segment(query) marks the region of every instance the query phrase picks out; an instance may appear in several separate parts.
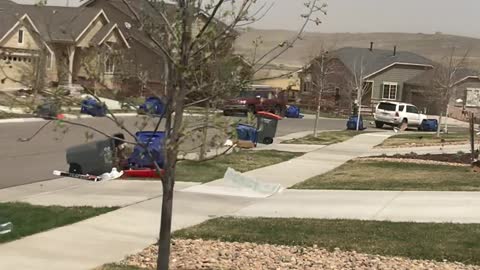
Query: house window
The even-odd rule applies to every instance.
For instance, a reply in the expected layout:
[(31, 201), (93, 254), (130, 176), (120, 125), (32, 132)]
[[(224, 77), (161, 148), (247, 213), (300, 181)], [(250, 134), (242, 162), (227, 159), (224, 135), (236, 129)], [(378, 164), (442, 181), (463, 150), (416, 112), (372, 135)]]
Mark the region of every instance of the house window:
[(466, 106), (471, 107), (480, 107), (480, 88), (468, 88), (467, 91)]
[(18, 33), (18, 42), (19, 44), (23, 44), (24, 40), (24, 32), (23, 30), (19, 30)]
[(396, 100), (397, 98), (398, 84), (396, 83), (383, 82), (383, 94), (382, 98), (385, 99), (392, 100)]
[(115, 70), (115, 67), (114, 62), (112, 57), (107, 57), (106, 61), (105, 62), (105, 73), (108, 74), (113, 74)]

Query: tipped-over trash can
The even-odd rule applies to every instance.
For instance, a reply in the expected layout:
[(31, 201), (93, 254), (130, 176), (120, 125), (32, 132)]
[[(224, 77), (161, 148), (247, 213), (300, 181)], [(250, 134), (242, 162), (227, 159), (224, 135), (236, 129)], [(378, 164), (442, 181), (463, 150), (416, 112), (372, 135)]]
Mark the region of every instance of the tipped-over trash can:
[(96, 141), (84, 144), (67, 149), (66, 156), (67, 162), (69, 165), (69, 173), (95, 175), (97, 176), (112, 170), (114, 161), (114, 153), (117, 140), (110, 138), (102, 140)]
[(47, 119), (54, 118), (58, 117), (57, 116), (60, 112), (60, 105), (54, 100), (46, 100), (45, 102), (37, 107), (34, 113), (38, 116)]
[(424, 119), (418, 129), (421, 131), (437, 131), (438, 127), (438, 120), (436, 119)]
[(165, 106), (161, 99), (157, 97), (148, 97), (145, 102), (141, 105), (140, 105), (138, 110), (138, 114), (145, 114), (161, 116), (165, 113)]
[(91, 98), (88, 98), (82, 101), (81, 111), (81, 114), (87, 114), (94, 117), (102, 117), (106, 116), (107, 112), (107, 109), (105, 104), (99, 102), (95, 99)]
[(248, 125), (242, 124), (238, 124), (237, 128), (236, 129), (238, 139), (244, 141), (250, 141), (254, 144), (256, 145), (257, 143), (257, 135), (258, 133), (255, 127)]
[[(357, 126), (358, 116), (354, 115), (355, 116), (350, 116), (347, 122), (347, 129), (350, 130), (357, 130)], [(362, 130), (366, 129), (364, 127), (363, 120), (362, 116), (360, 116), (360, 120), (358, 123), (358, 130)]]
[(148, 131), (144, 131), (142, 132), (137, 132), (136, 135), (138, 142), (146, 145), (151, 155), (149, 155), (145, 148), (140, 145), (136, 145), (132, 153), (128, 159), (128, 161), (130, 168), (155, 168), (154, 160), (158, 164), (161, 169), (164, 165), (164, 152), (163, 154), (165, 136), (165, 132), (161, 131), (156, 132)]
[(257, 120), (257, 142), (265, 144), (272, 144), (275, 137), (279, 120), (282, 120), (282, 117), (278, 115), (263, 111), (256, 114)]

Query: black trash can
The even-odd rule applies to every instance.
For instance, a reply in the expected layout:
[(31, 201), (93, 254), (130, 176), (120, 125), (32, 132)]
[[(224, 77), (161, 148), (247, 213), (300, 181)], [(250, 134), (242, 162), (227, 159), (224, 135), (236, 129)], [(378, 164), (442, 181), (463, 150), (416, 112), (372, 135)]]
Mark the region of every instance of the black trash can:
[(66, 156), (67, 162), (69, 165), (69, 173), (86, 174), (98, 176), (104, 173), (112, 171), (115, 162), (116, 140), (112, 138), (96, 141), (73, 147), (67, 149)]
[(259, 112), (256, 114), (257, 120), (257, 139), (258, 143), (267, 144), (272, 144), (277, 131), (278, 121), (283, 119), (282, 117), (268, 112)]
[(60, 105), (58, 105), (58, 103), (53, 100), (46, 100), (45, 102), (37, 107), (34, 113), (38, 116), (47, 119), (56, 118), (57, 116), (60, 112)]

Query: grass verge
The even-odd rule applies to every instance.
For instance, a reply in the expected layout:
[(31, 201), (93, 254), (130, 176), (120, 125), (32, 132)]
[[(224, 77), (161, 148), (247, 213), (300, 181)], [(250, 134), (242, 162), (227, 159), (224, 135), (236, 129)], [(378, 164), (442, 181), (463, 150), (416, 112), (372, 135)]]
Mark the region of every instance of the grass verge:
[(322, 132), (318, 133), (317, 138), (311, 135), (301, 138), (289, 140), (282, 142), (282, 144), (294, 144), (317, 145), (329, 145), (337, 143), (343, 142), (356, 136), (367, 132), (363, 131), (353, 131), (345, 130), (343, 131), (332, 131)]
[(394, 147), (412, 146), (437, 145), (452, 143), (460, 143), (465, 142), (466, 144), (469, 140), (469, 134), (465, 132), (459, 132), (457, 133), (453, 133), (443, 134), (439, 137), (436, 137), (436, 134), (431, 133), (427, 134), (423, 133), (409, 134), (402, 134), (393, 136), (384, 141), (379, 147), (389, 148)]
[(71, 207), (51, 206), (38, 206), (25, 203), (0, 203), (0, 221), (10, 221), (13, 225), (13, 229), (9, 234), (0, 235), (0, 243), (8, 242), (11, 241), (40, 232), (67, 225), (96, 216), (118, 209), (116, 208)]
[(215, 240), (220, 240), (230, 242), (247, 242), (302, 246), (311, 246), (316, 245), (331, 251), (335, 248), (369, 254), (406, 257), (416, 259), (457, 261), (468, 264), (480, 264), (480, 224), (465, 225), (455, 224), (403, 223), (368, 221), (340, 220), (289, 219), (255, 218), (250, 219), (232, 218), (218, 218), (187, 229), (177, 231), (173, 236), (180, 238)]
[(472, 172), (470, 168), (444, 165), (416, 164), (396, 162), (372, 161), (363, 161), (351, 161), (330, 172), (307, 180), (292, 187), (294, 189), (328, 189), (351, 190), (399, 190), (422, 191), (480, 191), (480, 176), (476, 173)]
[(219, 179), (223, 177), (228, 167), (230, 167), (240, 172), (244, 172), (272, 165), (283, 162), (302, 155), (304, 153), (295, 153), (269, 150), (255, 151), (241, 150), (241, 151), (219, 157), (215, 159), (203, 162), (193, 161), (181, 161), (177, 166), (176, 177), (176, 181), (195, 182), (201, 182), (203, 183)]

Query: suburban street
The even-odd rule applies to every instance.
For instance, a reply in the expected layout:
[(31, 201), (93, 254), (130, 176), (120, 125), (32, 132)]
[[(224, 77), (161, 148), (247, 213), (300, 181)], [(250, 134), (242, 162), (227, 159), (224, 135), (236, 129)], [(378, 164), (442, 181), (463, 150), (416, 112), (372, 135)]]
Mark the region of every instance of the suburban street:
[[(51, 174), (53, 170), (67, 170), (68, 168), (65, 159), (65, 150), (69, 147), (84, 143), (86, 140), (85, 133), (88, 129), (81, 127), (71, 125), (67, 133), (62, 134), (61, 129), (54, 130), (55, 126), (52, 123), (39, 133), (34, 139), (29, 142), (19, 142), (18, 139), (28, 137), (35, 133), (46, 122), (42, 121), (41, 122), (19, 123), (4, 123), (0, 124), (0, 149), (2, 149), (2, 155), (0, 158), (0, 169), (2, 172), (2, 176), (0, 180), (0, 189), (3, 188), (47, 180), (57, 178)], [(297, 132), (312, 130), (314, 120), (308, 119), (285, 119), (280, 122), (277, 136), (281, 136)], [(113, 134), (120, 131), (113, 122), (105, 118), (87, 118), (74, 121), (91, 126), (109, 134)], [(344, 129), (345, 125), (345, 120), (333, 119), (322, 119), (320, 123), (320, 130)], [(125, 125), (128, 129), (133, 131), (138, 130), (135, 125), (142, 120), (135, 117), (124, 117)], [(95, 134), (93, 139), (101, 139), (103, 135)], [(188, 145), (182, 145), (184, 149), (192, 148)], [(150, 129), (154, 128), (151, 123)]]

